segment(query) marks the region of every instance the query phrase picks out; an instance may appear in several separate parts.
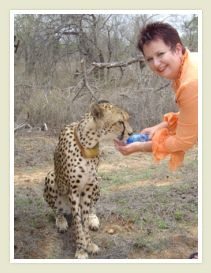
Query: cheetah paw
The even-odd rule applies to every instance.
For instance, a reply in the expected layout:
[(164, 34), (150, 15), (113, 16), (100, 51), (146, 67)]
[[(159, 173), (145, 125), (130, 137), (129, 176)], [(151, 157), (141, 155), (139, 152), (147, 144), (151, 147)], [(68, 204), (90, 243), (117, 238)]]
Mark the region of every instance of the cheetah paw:
[(89, 228), (94, 231), (97, 231), (99, 229), (100, 223), (98, 217), (94, 214), (90, 214), (89, 217)]
[(78, 250), (77, 250), (75, 254), (75, 258), (80, 259), (87, 259), (88, 257), (88, 255), (86, 251), (82, 249)]
[(97, 245), (93, 243), (89, 243), (87, 247), (87, 249), (88, 253), (95, 254), (97, 254), (100, 250), (100, 249)]
[(61, 218), (61, 217), (57, 218), (56, 219), (56, 226), (59, 232), (62, 233), (66, 232), (68, 228), (68, 224), (66, 218), (64, 217)]

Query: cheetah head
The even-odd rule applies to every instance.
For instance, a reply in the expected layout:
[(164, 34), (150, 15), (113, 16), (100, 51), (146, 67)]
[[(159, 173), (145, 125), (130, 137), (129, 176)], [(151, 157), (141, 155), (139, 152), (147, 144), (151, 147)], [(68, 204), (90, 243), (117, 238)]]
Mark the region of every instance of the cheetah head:
[(110, 138), (115, 138), (117, 137), (120, 141), (121, 140), (127, 137), (133, 133), (133, 131), (128, 121), (129, 119), (129, 114), (125, 111), (119, 107), (108, 102), (99, 102), (91, 105), (91, 111), (90, 111), (96, 125), (96, 129), (101, 132), (101, 136), (107, 136)]

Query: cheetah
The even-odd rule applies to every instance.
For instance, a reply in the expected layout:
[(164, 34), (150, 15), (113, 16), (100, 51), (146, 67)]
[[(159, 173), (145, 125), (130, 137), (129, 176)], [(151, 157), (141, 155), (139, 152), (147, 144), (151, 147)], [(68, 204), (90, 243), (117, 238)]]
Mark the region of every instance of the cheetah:
[(76, 247), (75, 258), (82, 259), (88, 258), (88, 254), (95, 254), (99, 252), (99, 247), (92, 241), (89, 233), (89, 229), (98, 230), (100, 225), (99, 220), (95, 213), (95, 205), (99, 198), (100, 193), (97, 173), (100, 157), (100, 151), (99, 142), (104, 138), (118, 138), (122, 140), (132, 134), (132, 129), (128, 121), (129, 117), (128, 113), (116, 106), (106, 101), (91, 104), (90, 110), (81, 121), (72, 123), (64, 128), (60, 134), (58, 143), (54, 153), (54, 171), (49, 172), (45, 179), (45, 184), (43, 196), (47, 203), (54, 210), (56, 221), (56, 226), (59, 232), (65, 232), (68, 228), (68, 223), (65, 214), (71, 214), (75, 232)]

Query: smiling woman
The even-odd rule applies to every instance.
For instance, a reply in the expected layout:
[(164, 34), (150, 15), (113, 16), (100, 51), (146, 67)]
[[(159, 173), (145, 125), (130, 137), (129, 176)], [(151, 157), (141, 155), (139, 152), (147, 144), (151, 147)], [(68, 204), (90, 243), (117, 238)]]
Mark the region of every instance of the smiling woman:
[(155, 72), (157, 74), (162, 77), (170, 80), (174, 80), (177, 79), (178, 73), (179, 68), (181, 64), (181, 60), (183, 55), (182, 52), (182, 48), (181, 44), (177, 43), (175, 50), (171, 50), (170, 47), (165, 44), (162, 39), (158, 39), (156, 40), (151, 42), (151, 43), (144, 45), (145, 58), (151, 70)]
[(141, 133), (148, 134), (150, 141), (146, 142), (133, 143), (126, 145), (116, 141), (115, 146), (122, 154), (127, 155), (136, 152), (152, 152), (155, 160), (160, 160), (169, 155), (170, 159), (169, 165), (170, 169), (174, 170), (182, 164), (184, 158), (185, 152), (197, 143), (198, 109), (198, 75), (197, 60), (183, 44), (176, 29), (167, 23), (159, 22), (155, 22), (147, 25), (140, 31), (140, 35), (138, 41), (138, 49), (142, 52), (147, 63), (152, 71), (162, 77), (171, 80), (173, 89), (175, 93), (176, 102), (179, 109), (179, 113), (168, 113), (164, 115), (162, 122), (154, 126), (142, 130)]
[[(175, 93), (175, 98), (179, 109), (179, 113), (168, 113), (164, 115), (162, 122), (154, 126), (142, 130), (141, 133), (148, 135), (150, 141), (144, 142), (136, 142), (126, 145), (119, 141), (115, 141), (115, 147), (124, 155), (128, 155), (135, 152), (152, 152), (155, 160), (159, 161), (170, 154), (169, 166), (171, 170), (176, 170), (183, 162), (184, 156), (187, 150), (194, 146), (197, 143), (198, 133), (198, 75), (197, 60), (193, 54), (188, 51), (183, 45), (177, 31), (171, 25), (161, 22), (157, 22), (146, 25), (140, 32), (138, 47), (143, 54), (146, 61), (152, 71), (162, 77), (171, 80), (173, 89)], [(197, 252), (192, 255), (188, 258), (198, 258)]]
[(181, 65), (182, 56), (183, 56), (186, 50), (183, 45), (178, 33), (171, 25), (162, 23), (160, 22), (149, 24), (146, 28), (142, 29), (139, 40), (138, 47), (143, 54), (148, 64), (152, 71), (153, 71), (160, 76), (168, 79), (173, 80), (177, 79), (179, 70)]

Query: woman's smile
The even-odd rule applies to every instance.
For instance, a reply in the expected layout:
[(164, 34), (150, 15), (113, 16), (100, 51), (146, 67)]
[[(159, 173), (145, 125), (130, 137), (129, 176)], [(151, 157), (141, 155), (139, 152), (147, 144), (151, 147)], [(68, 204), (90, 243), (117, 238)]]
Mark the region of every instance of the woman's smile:
[(173, 80), (176, 79), (180, 68), (182, 55), (182, 48), (178, 46), (173, 50), (168, 46), (160, 39), (155, 40), (151, 41), (147, 44), (145, 44), (143, 48), (145, 59), (152, 71), (153, 71), (159, 75), (167, 79)]
[(160, 73), (165, 72), (166, 66), (162, 66), (164, 67), (160, 67), (157, 69), (158, 73)]

